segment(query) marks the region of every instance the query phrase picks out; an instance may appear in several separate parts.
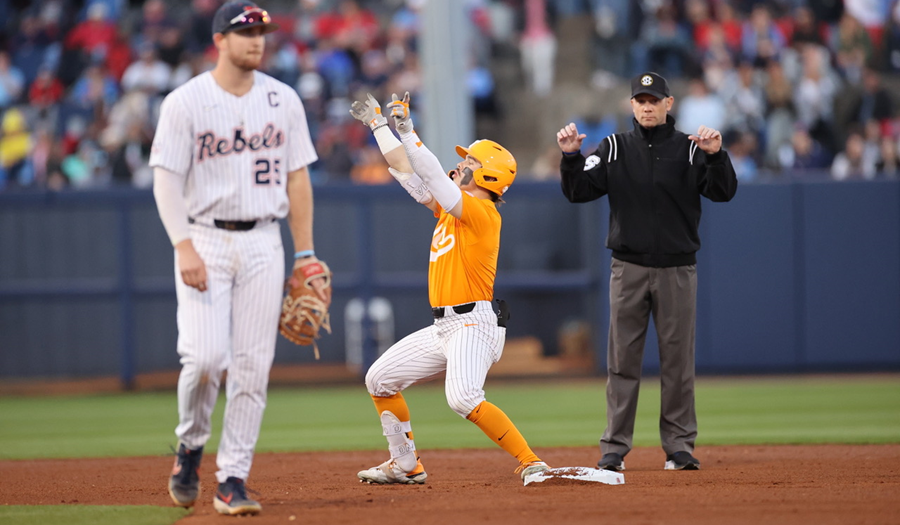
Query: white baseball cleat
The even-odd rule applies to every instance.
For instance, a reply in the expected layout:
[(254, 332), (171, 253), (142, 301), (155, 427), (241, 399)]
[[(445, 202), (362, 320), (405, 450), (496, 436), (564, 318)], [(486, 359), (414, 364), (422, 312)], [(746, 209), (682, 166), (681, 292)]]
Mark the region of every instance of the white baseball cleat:
[(525, 464), (521, 464), (516, 470), (516, 473), (520, 474), (522, 480), (524, 481), (527, 476), (534, 475), (548, 470), (551, 468), (545, 462), (541, 461), (537, 461), (529, 463)]
[(359, 481), (371, 484), (424, 484), (427, 478), (427, 475), (421, 462), (417, 460), (416, 468), (410, 472), (405, 471), (397, 465), (393, 458), (380, 465), (360, 472), (358, 474)]

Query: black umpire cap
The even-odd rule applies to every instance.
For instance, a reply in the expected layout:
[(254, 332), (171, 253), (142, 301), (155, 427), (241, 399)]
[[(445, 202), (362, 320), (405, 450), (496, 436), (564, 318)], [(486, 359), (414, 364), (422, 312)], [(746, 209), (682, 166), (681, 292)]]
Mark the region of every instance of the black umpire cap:
[(264, 10), (254, 3), (249, 1), (231, 1), (222, 5), (216, 12), (214, 16), (212, 29), (214, 33), (225, 33), (236, 30), (260, 26), (264, 26), (264, 33), (270, 33), (275, 31), (280, 27), (271, 21), (270, 15)]
[(669, 88), (666, 79), (654, 72), (647, 72), (639, 75), (632, 79), (631, 84), (632, 94), (632, 98), (640, 94), (648, 94), (660, 99), (666, 98), (670, 96)]

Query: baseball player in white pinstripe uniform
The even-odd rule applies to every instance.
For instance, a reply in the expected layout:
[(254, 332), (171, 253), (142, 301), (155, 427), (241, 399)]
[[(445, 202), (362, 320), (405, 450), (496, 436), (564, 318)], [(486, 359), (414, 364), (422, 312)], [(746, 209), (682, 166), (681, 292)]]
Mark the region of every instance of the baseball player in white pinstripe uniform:
[(457, 146), (456, 151), (463, 159), (447, 176), (436, 158), (422, 143), (414, 131), (409, 112), (409, 96), (408, 92), (402, 101), (395, 94), (389, 108), (403, 144), (392, 134), (377, 102), (370, 94), (365, 102), (353, 102), (350, 114), (370, 127), (393, 175), (416, 201), (428, 207), (438, 219), (431, 243), (429, 271), (429, 292), (434, 324), (408, 335), (385, 352), (368, 370), (366, 384), (380, 418), (391, 456), (385, 463), (357, 473), (360, 481), (381, 484), (422, 484), (428, 478), (414, 444), (409, 409), (401, 392), (412, 384), (446, 370), (445, 390), (448, 403), (453, 411), (476, 424), (487, 436), (518, 460), (521, 478), (549, 469), (528, 446), (523, 436), (504, 412), (486, 400), (483, 386), (490, 366), (499, 360), (504, 346), (508, 314), (505, 303), (500, 300), (500, 314), (492, 310), (493, 287), (499, 250), (501, 219), (496, 206), (515, 178), (516, 162), (510, 152), (492, 140), (479, 140), (467, 148)]
[[(247, 497), (243, 483), (249, 473), (266, 403), (268, 378), (274, 355), (285, 273), (284, 254), (278, 220), (287, 216), (297, 258), (314, 257), (312, 230), (312, 192), (307, 166), (316, 160), (301, 100), (292, 88), (256, 70), (262, 58), (266, 34), (277, 29), (267, 13), (251, 2), (228, 2), (217, 11), (213, 22), (214, 41), (220, 55), (214, 70), (199, 75), (171, 93), (163, 102), (149, 162), (154, 171), (154, 193), (161, 218), (175, 250), (178, 344), (182, 367), (178, 385), (179, 423), (175, 431), (180, 443), (168, 490), (176, 504), (191, 507), (200, 493), (198, 470), (204, 446), (210, 436), (212, 415), (223, 374), (227, 370), (226, 401), (222, 436), (217, 455), (217, 489), (213, 504), (223, 514), (257, 514), (261, 504)], [(320, 279), (312, 285), (325, 298)]]

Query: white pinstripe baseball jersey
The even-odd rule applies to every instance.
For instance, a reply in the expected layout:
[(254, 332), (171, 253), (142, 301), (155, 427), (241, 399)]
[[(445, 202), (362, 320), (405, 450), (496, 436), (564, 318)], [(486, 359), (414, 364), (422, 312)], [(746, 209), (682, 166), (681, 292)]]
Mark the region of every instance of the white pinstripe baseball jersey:
[(185, 196), (190, 217), (207, 222), (216, 219), (234, 221), (262, 220), (286, 217), (289, 205), (286, 190), (287, 174), (318, 160), (310, 137), (303, 105), (297, 93), (287, 85), (263, 73), (256, 71), (252, 89), (240, 98), (221, 88), (209, 72), (201, 74), (170, 93), (163, 102), (150, 157), (150, 167), (159, 167), (186, 177)]
[[(210, 416), (214, 409), (223, 371), (228, 370), (222, 438), (216, 455), (217, 479), (222, 484), (229, 476), (244, 479), (248, 477), (266, 403), (268, 376), (274, 356), (285, 268), (280, 226), (270, 220), (285, 217), (289, 211), (288, 174), (316, 161), (303, 106), (294, 89), (260, 72), (253, 72), (253, 87), (240, 98), (222, 89), (209, 71), (198, 76), (169, 94), (163, 102), (149, 164), (184, 177), (184, 197), (189, 217), (195, 219), (190, 228), (190, 241), (206, 267), (208, 288), (203, 292), (182, 282), (179, 255), (176, 250), (175, 278), (178, 303), (178, 351), (183, 366), (179, 380), (179, 424), (175, 431), (181, 443), (193, 450), (205, 445), (211, 432)], [(250, 231), (233, 231), (214, 227), (214, 221), (258, 221)]]

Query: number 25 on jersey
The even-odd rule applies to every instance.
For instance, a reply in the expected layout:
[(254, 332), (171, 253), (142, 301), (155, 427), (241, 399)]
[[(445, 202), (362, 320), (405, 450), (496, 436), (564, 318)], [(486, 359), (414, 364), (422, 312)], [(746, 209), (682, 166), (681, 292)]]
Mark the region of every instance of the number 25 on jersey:
[(281, 184), (280, 167), (280, 159), (274, 159), (271, 161), (265, 158), (258, 158), (255, 163), (255, 182), (260, 185), (277, 184)]

